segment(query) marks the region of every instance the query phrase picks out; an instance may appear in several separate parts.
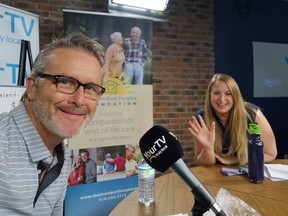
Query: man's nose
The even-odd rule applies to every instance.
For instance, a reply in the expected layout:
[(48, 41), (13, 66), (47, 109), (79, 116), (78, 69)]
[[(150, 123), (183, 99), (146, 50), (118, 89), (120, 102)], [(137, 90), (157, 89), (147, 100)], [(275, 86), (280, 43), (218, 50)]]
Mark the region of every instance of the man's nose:
[(80, 106), (84, 104), (85, 92), (85, 90), (83, 86), (81, 86), (72, 94), (71, 99), (73, 101), (70, 101), (76, 104), (76, 105)]

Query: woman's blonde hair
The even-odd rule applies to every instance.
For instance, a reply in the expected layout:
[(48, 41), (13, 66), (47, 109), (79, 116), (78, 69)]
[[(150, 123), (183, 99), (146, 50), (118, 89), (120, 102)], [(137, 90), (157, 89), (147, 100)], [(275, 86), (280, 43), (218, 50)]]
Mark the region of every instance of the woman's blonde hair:
[(247, 164), (248, 160), (248, 140), (247, 136), (248, 130), (248, 118), (251, 122), (255, 121), (250, 117), (249, 111), (254, 112), (251, 106), (244, 101), (239, 88), (235, 80), (231, 76), (224, 74), (215, 74), (212, 78), (209, 84), (206, 92), (205, 103), (205, 122), (208, 128), (214, 120), (216, 124), (216, 134), (214, 148), (215, 153), (221, 155), (222, 153), (222, 132), (221, 127), (216, 118), (214, 110), (211, 104), (211, 89), (214, 83), (218, 81), (223, 81), (227, 86), (232, 96), (233, 100), (233, 106), (230, 112), (230, 116), (227, 123), (226, 128), (226, 133), (230, 133), (230, 146), (228, 151), (224, 156), (230, 157), (236, 155), (239, 161), (239, 165), (243, 165)]

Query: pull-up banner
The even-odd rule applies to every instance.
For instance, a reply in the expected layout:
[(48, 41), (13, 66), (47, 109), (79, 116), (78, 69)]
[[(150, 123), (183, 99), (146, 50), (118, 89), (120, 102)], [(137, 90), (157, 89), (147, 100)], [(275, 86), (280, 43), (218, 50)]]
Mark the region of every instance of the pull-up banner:
[[(68, 183), (65, 204), (65, 216), (75, 216), (108, 215), (115, 206), (138, 186), (137, 169), (137, 164), (141, 155), (139, 148), (139, 141), (142, 136), (153, 124), (153, 105), (152, 66), (152, 20), (148, 19), (114, 16), (110, 14), (68, 10), (64, 10), (64, 29), (66, 35), (76, 32), (80, 32), (92, 38), (96, 38), (105, 47), (105, 64), (102, 69), (105, 76), (103, 84), (106, 89), (98, 104), (95, 116), (80, 135), (69, 140), (69, 145), (74, 160), (81, 164), (82, 155), (88, 154), (90, 161), (83, 160), (85, 173), (79, 176), (80, 169), (75, 169), (70, 173), (71, 179)], [(72, 179), (87, 179), (73, 184)], [(90, 173), (85, 172), (88, 167)], [(96, 166), (96, 171), (91, 169)]]
[[(31, 47), (32, 57), (35, 58), (39, 51), (39, 19), (37, 15), (21, 10), (5, 5), (0, 3), (0, 85), (17, 85), (21, 44), (21, 40), (25, 40), (30, 41)], [(26, 69), (25, 78), (30, 72), (29, 62), (27, 57), (27, 65)]]

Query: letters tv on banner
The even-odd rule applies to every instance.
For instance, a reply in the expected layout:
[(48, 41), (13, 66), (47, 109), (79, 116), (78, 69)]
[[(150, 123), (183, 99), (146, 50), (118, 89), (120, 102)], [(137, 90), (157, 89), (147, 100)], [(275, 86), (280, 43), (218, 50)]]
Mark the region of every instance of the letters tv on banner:
[(130, 193), (136, 189), (138, 185), (138, 176), (129, 176), (129, 167), (131, 167), (131, 161), (125, 164), (125, 170), (108, 172), (105, 166), (105, 156), (109, 153), (114, 160), (119, 151), (125, 159), (126, 152), (125, 147), (129, 145), (135, 146), (136, 150), (133, 159), (135, 164), (140, 159), (141, 153), (139, 147), (139, 140), (143, 135), (153, 124), (153, 91), (151, 70), (152, 60), (152, 20), (145, 19), (114, 16), (104, 13), (97, 13), (81, 11), (64, 10), (64, 26), (65, 34), (69, 34), (75, 32), (80, 32), (92, 38), (98, 38), (98, 41), (104, 46), (107, 56), (107, 49), (112, 43), (110, 36), (113, 32), (121, 32), (123, 39), (130, 37), (131, 28), (135, 26), (139, 27), (142, 31), (141, 38), (146, 41), (148, 54), (147, 62), (144, 67), (144, 73), (143, 84), (129, 84), (123, 75), (124, 71), (120, 74), (116, 75), (112, 67), (112, 72), (104, 70), (105, 75), (103, 84), (106, 89), (106, 91), (98, 103), (96, 115), (79, 136), (69, 140), (69, 145), (74, 159), (84, 149), (88, 149), (90, 158), (97, 163), (97, 176), (95, 182), (82, 184), (73, 186), (68, 186), (65, 203), (65, 216), (92, 215), (108, 215), (117, 204)]
[[(35, 58), (39, 51), (39, 19), (37, 15), (21, 10), (5, 5), (0, 3), (0, 85), (17, 85), (20, 55), (21, 42), (22, 38), (24, 40), (30, 41), (31, 47), (32, 57)], [(26, 73), (25, 78), (30, 73), (30, 69), (27, 56)]]

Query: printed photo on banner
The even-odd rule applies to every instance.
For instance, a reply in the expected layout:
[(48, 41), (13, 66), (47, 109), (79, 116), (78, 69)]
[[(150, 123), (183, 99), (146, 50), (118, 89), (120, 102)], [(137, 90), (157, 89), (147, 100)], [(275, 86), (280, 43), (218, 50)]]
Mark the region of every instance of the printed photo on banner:
[(85, 149), (73, 150), (72, 153), (73, 161), (72, 166), (72, 170), (70, 173), (68, 180), (68, 184), (69, 186), (73, 186), (81, 184), (87, 184), (97, 182), (97, 163), (96, 165), (97, 157), (97, 151), (96, 147), (91, 149)]
[(119, 79), (125, 84), (139, 85), (146, 84), (152, 84), (152, 20), (113, 16), (108, 14), (100, 13), (88, 13), (83, 12), (81, 13), (66, 13), (65, 16), (64, 28), (66, 29), (65, 33), (69, 34), (73, 32), (81, 32), (88, 36), (99, 38), (99, 42), (105, 47), (105, 64), (103, 68), (103, 72), (105, 76), (112, 77)]
[(116, 145), (105, 147), (82, 149), (76, 149), (71, 151), (73, 160), (72, 159), (71, 170), (68, 180), (68, 185), (73, 186), (116, 179), (129, 177), (133, 176), (138, 175), (138, 163), (141, 157), (141, 153), (138, 145), (126, 144), (128, 145)]

